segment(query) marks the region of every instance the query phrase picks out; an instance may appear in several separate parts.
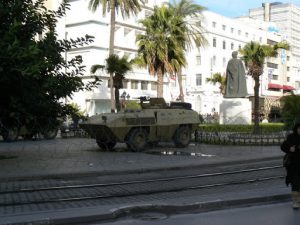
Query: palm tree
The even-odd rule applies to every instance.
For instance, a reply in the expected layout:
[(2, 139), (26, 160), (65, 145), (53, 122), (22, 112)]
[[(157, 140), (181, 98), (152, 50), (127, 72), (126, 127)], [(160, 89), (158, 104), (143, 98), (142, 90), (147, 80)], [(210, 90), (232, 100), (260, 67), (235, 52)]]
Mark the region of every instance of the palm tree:
[(115, 75), (113, 76), (114, 84), (114, 92), (116, 100), (116, 105), (117, 111), (120, 111), (121, 107), (120, 108), (119, 93), (119, 89), (123, 88), (123, 81), (125, 77), (125, 74), (131, 70), (132, 70), (132, 61), (128, 61), (128, 59), (125, 55), (121, 58), (114, 54), (111, 54), (106, 60), (106, 66), (97, 64), (92, 66), (91, 69), (91, 73), (95, 73), (98, 69), (105, 69), (107, 73)]
[(220, 92), (223, 96), (224, 94), (226, 81), (226, 77), (224, 74), (222, 77), (221, 73), (214, 73), (211, 78), (206, 78), (206, 81), (209, 82), (213, 83), (214, 85), (218, 83), (220, 86), (219, 85)]
[[(110, 13), (110, 29), (109, 50), (109, 56), (113, 54), (114, 52), (114, 41), (116, 17), (116, 13), (121, 12), (123, 18), (128, 17), (132, 14), (137, 14), (141, 9), (141, 2), (143, 5), (143, 0), (90, 0), (88, 8), (94, 12), (102, 5), (102, 15), (106, 15), (106, 12)], [(113, 87), (113, 74), (110, 74), (110, 79), (111, 101), (111, 111), (114, 112), (115, 110), (115, 105)]]
[[(172, 19), (172, 12), (168, 7), (163, 6), (161, 7), (154, 7), (154, 11), (152, 15), (140, 21), (140, 23), (144, 26), (146, 30), (144, 34), (137, 35), (136, 41), (138, 45), (138, 56), (135, 62), (139, 65), (143, 67), (148, 67), (148, 72), (152, 75), (157, 75), (157, 97), (163, 97), (163, 79), (166, 72), (173, 74), (174, 72), (174, 66), (177, 62), (171, 61), (169, 55), (174, 54), (181, 51), (181, 46), (177, 44), (177, 43), (170, 31), (169, 23)], [(170, 50), (172, 47), (172, 51)]]
[(288, 50), (290, 46), (285, 42), (280, 42), (274, 45), (262, 45), (259, 43), (251, 41), (244, 46), (245, 47), (239, 51), (243, 55), (243, 59), (248, 70), (248, 75), (252, 76), (255, 82), (254, 89), (254, 133), (259, 133), (259, 87), (260, 85), (259, 78), (263, 73), (264, 64), (266, 58), (271, 57), (276, 57), (278, 54), (278, 49), (282, 48)]
[[(194, 3), (190, 0), (182, 0), (178, 2), (174, 0), (173, 3), (169, 3), (169, 8), (172, 10), (173, 16), (178, 18), (173, 20), (175, 23), (171, 26), (176, 29), (173, 32), (177, 41), (185, 52), (191, 49), (191, 48), (194, 43), (197, 48), (207, 43), (207, 42), (203, 35), (204, 30), (201, 26), (201, 21), (202, 17), (201, 14), (205, 7), (199, 5)], [(175, 72), (177, 76), (178, 80), (180, 93), (179, 98), (183, 103), (184, 97), (182, 83), (182, 67), (187, 65), (178, 61), (179, 65), (178, 69), (175, 65)], [(180, 60), (186, 62), (185, 58), (184, 60)], [(185, 57), (184, 53), (183, 55), (184, 59)]]

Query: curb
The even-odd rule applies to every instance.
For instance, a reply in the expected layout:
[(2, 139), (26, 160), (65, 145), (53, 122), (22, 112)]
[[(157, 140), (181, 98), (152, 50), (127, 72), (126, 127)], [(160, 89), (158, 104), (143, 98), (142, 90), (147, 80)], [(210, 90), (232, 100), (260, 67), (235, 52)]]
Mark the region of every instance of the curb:
[(230, 208), (247, 207), (256, 205), (273, 204), (282, 202), (286, 202), (291, 199), (289, 194), (282, 194), (278, 195), (275, 195), (259, 197), (239, 199), (219, 200), (207, 202), (197, 202), (189, 204), (149, 204), (129, 206), (122, 207), (110, 210), (107, 210), (110, 212), (99, 214), (99, 210), (95, 208), (81, 214), (77, 213), (70, 217), (66, 217), (67, 212), (63, 212), (62, 215), (56, 216), (56, 218), (51, 218), (49, 217), (41, 219), (32, 219), (31, 221), (15, 222), (8, 222), (1, 225), (15, 225), (26, 224), (30, 223), (32, 225), (50, 224), (63, 225), (72, 225), (81, 223), (86, 224), (90, 222), (99, 223), (117, 220), (123, 217), (127, 217), (145, 213), (155, 213), (164, 214), (168, 216), (176, 214), (193, 213), (202, 213), (211, 211), (215, 211)]

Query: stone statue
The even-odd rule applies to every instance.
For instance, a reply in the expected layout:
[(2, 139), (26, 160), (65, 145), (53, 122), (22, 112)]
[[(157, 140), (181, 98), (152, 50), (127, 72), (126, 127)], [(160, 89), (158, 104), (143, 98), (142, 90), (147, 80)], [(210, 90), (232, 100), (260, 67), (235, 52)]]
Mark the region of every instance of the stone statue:
[(247, 96), (247, 90), (246, 83), (245, 70), (243, 64), (241, 60), (237, 58), (238, 53), (239, 52), (236, 51), (232, 52), (232, 59), (230, 59), (227, 65), (226, 72), (226, 78), (225, 93), (224, 98), (242, 98)]

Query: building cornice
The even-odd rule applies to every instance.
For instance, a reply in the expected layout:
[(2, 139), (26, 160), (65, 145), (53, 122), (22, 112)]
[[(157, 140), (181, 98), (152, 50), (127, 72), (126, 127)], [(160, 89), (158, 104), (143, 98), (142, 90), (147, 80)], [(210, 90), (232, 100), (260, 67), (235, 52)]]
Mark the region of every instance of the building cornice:
[(116, 25), (118, 25), (122, 26), (127, 27), (138, 30), (145, 31), (146, 29), (142, 27), (133, 25), (120, 22), (117, 22), (116, 20)]
[(95, 20), (88, 20), (84, 21), (78, 22), (66, 24), (66, 26), (67, 28), (74, 27), (82, 25), (85, 25), (94, 24), (108, 26), (109, 24), (107, 23)]

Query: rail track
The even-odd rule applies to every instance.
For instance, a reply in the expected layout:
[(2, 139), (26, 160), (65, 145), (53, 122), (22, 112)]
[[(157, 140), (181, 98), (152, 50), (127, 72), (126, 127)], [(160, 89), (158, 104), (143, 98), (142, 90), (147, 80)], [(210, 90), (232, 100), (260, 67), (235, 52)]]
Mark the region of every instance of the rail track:
[(27, 187), (17, 186), (8, 190), (0, 190), (0, 208), (7, 207), (12, 207), (25, 205), (29, 205), (73, 202), (104, 199), (109, 199), (119, 197), (127, 197), (148, 195), (171, 192), (179, 192), (191, 190), (211, 189), (218, 187), (243, 184), (258, 182), (262, 182), (272, 180), (283, 179), (284, 175), (282, 165), (272, 165), (255, 168), (250, 168), (221, 172), (216, 172), (190, 175), (163, 177), (164, 178), (138, 179), (129, 181), (111, 182), (92, 182), (84, 184), (80, 184), (70, 185), (66, 184), (52, 185), (48, 185), (36, 187)]

